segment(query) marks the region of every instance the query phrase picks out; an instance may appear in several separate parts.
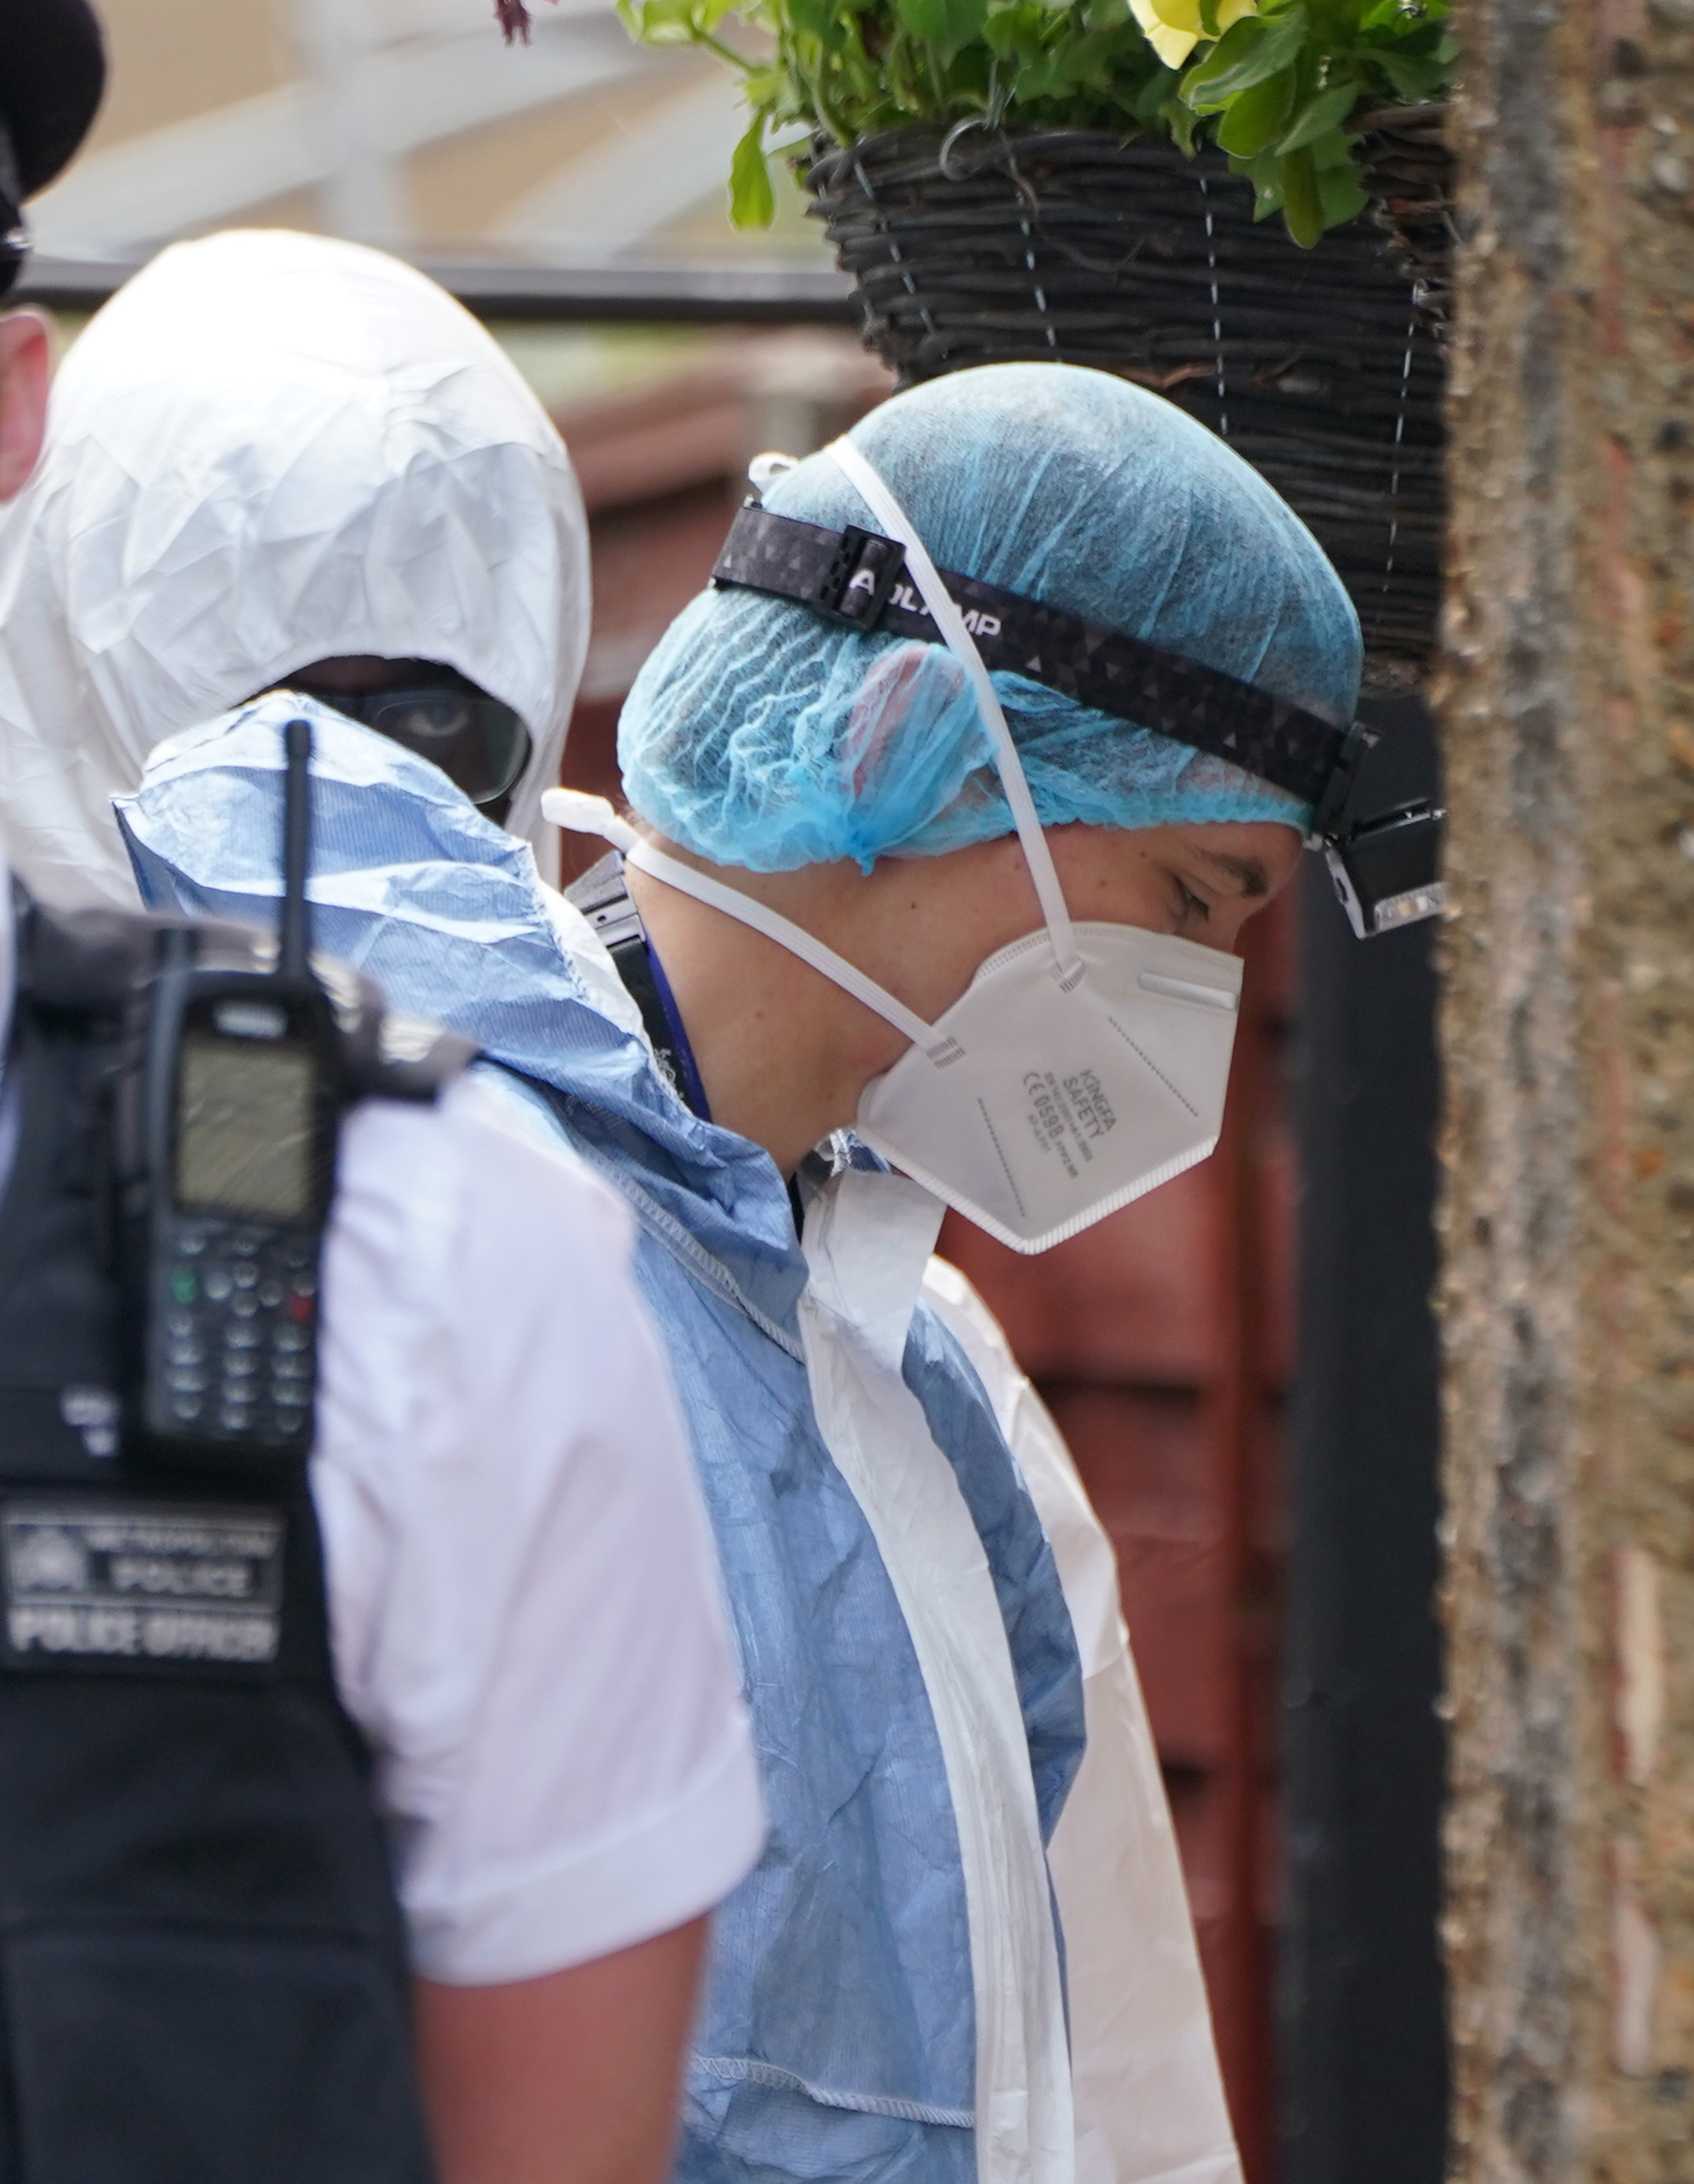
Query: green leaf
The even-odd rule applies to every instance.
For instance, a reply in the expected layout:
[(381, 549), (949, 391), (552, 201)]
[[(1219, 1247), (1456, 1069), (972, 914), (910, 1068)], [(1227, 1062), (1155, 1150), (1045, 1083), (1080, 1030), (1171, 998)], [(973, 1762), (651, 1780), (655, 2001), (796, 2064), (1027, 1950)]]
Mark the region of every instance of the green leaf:
[(1283, 155), (1312, 145), (1337, 129), (1356, 103), (1359, 92), (1359, 86), (1347, 82), (1318, 93), (1301, 109), (1276, 148)]
[(696, 0), (640, 0), (626, 18), (640, 42), (655, 46), (677, 46), (696, 42), (702, 31)]
[(1078, 37), (1067, 36), (1054, 42), (1049, 57), (1056, 90), (1084, 88), (1104, 94), (1110, 91), (1113, 47), (1121, 42), (1111, 31), (1095, 31)]
[(736, 227), (770, 226), (775, 216), (775, 200), (763, 142), (767, 118), (764, 110), (755, 113), (749, 127), (736, 145), (732, 159), (730, 184), (731, 218)]
[(1338, 168), (1356, 169), (1357, 160), (1357, 142), (1342, 130), (1337, 129), (1317, 139), (1308, 147), (1315, 169), (1321, 176), (1326, 171)]
[(1173, 135), (1175, 115), (1179, 113), (1186, 116), (1190, 134), (1195, 116), (1172, 97), (1178, 81), (1176, 71), (1161, 66), (1142, 86), (1132, 102), (1130, 111), (1135, 120), (1145, 126), (1162, 118), (1172, 124)]
[(1371, 53), (1371, 60), (1380, 69), (1401, 98), (1411, 104), (1436, 96), (1445, 86), (1447, 69), (1438, 58), (1424, 59), (1376, 50)]
[(1332, 228), (1354, 218), (1372, 202), (1356, 170), (1350, 166), (1320, 172), (1317, 178), (1325, 228)]
[(949, 60), (966, 44), (984, 34), (988, 11), (984, 0), (895, 0), (899, 18), (915, 36), (934, 47), (943, 60)]
[(1223, 111), (1240, 94), (1274, 75), (1294, 62), (1308, 32), (1304, 8), (1296, 5), (1278, 18), (1250, 17), (1232, 26), (1203, 60), (1188, 70), (1182, 85), (1182, 98), (1199, 113)]
[(1309, 153), (1298, 151), (1280, 159), (1284, 220), (1290, 236), (1301, 248), (1310, 248), (1317, 243), (1324, 231), (1325, 220), (1317, 180)]
[(1216, 130), (1216, 140), (1222, 149), (1239, 156), (1253, 157), (1272, 144), (1285, 125), (1293, 103), (1296, 83), (1295, 70), (1288, 69), (1244, 92), (1235, 98)]
[(1179, 101), (1172, 99), (1158, 109), (1160, 117), (1166, 120), (1177, 147), (1187, 157), (1193, 157), (1195, 150), (1195, 136), (1201, 118)]
[[(1036, 9), (1031, 5), (998, 8), (985, 19), (982, 36), (993, 53), (1003, 59), (1023, 63), (1034, 63), (1042, 53), (1041, 27)], [(1012, 90), (1014, 98), (1018, 95), (1020, 86), (1014, 81)]]
[(1255, 192), (1254, 220), (1257, 223), (1282, 208), (1281, 163), (1273, 152), (1262, 153), (1254, 159), (1230, 159), (1231, 170), (1249, 178)]
[(1049, 96), (1058, 87), (1051, 59), (1045, 56), (1023, 62), (1015, 80), (1012, 96), (1018, 105), (1029, 104)]

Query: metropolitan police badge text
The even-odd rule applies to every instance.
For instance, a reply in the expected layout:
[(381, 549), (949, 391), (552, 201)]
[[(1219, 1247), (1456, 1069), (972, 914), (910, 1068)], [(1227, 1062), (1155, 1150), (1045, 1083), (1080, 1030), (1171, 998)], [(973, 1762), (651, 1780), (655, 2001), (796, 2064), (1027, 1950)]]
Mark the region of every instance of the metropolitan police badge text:
[(280, 1641), (285, 1520), (281, 1512), (31, 1500), (8, 1503), (0, 1515), (0, 1577), (3, 1577), (6, 1646), (14, 1659), (67, 1658), (262, 1664), (275, 1659)]

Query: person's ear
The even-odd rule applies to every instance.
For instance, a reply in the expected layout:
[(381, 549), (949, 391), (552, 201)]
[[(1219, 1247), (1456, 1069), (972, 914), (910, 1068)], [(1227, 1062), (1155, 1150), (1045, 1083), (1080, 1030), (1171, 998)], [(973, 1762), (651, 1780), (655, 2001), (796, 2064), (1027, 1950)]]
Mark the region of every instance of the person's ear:
[(0, 503), (12, 499), (27, 481), (39, 457), (44, 433), (51, 365), (50, 339), (47, 322), (34, 311), (23, 310), (0, 317)]
[(979, 716), (975, 693), (956, 657), (945, 646), (909, 639), (878, 653), (867, 670), (850, 653), (842, 660), (842, 672), (859, 679), (835, 757), (851, 788), (855, 820), (864, 838), (880, 843), (900, 840), (952, 802), (972, 771), (991, 761), (992, 744)]

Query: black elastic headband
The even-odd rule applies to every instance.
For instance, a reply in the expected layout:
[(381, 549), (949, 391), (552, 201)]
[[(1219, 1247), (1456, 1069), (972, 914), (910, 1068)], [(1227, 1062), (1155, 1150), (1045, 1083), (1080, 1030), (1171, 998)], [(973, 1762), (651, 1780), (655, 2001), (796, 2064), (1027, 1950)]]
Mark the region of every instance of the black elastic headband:
[[(1314, 834), (1335, 826), (1368, 737), (1357, 727), (1340, 727), (1264, 690), (1130, 636), (965, 575), (942, 569), (941, 580), (960, 607), (986, 666), (1021, 674), (1078, 702), (1236, 765), (1315, 808)], [(714, 582), (795, 601), (845, 627), (940, 643), (941, 634), (907, 574), (900, 543), (855, 526), (833, 530), (776, 514), (749, 500), (738, 513), (712, 573)]]

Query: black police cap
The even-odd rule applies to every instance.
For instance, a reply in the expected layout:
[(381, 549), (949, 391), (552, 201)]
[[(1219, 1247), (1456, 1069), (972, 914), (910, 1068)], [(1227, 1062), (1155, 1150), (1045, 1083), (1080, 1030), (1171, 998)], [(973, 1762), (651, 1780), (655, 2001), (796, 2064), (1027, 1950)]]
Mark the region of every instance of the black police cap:
[(0, 121), (9, 141), (12, 171), (4, 180), (22, 200), (47, 186), (69, 162), (88, 131), (100, 103), (106, 75), (101, 28), (86, 0), (0, 0)]
[(27, 239), (21, 209), (25, 200), (52, 181), (71, 159), (92, 122), (104, 87), (105, 62), (100, 27), (86, 0), (0, 0), (0, 298), (11, 287), (27, 252)]

